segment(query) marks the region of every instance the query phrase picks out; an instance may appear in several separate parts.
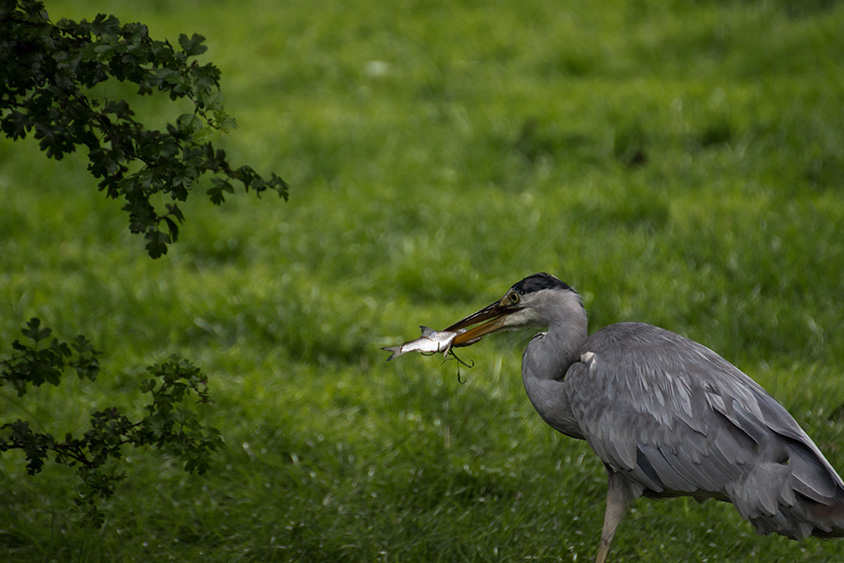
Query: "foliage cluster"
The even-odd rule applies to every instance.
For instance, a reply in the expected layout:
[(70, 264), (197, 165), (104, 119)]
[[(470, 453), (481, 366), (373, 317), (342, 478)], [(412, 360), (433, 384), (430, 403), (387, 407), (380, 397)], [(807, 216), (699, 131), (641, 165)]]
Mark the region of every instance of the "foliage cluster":
[[(115, 494), (115, 485), (126, 476), (108, 461), (123, 459), (125, 446), (139, 448), (150, 446), (181, 458), (187, 472), (202, 474), (208, 470), (210, 455), (222, 445), (219, 430), (203, 425), (191, 409), (182, 404), (193, 395), (200, 404), (208, 401), (207, 378), (192, 362), (173, 356), (164, 362), (147, 366), (148, 378), (140, 385), (140, 392), (150, 395), (151, 400), (143, 409), (147, 412), (143, 418), (133, 421), (118, 408), (111, 406), (90, 414), (89, 427), (80, 437), (69, 432), (61, 439), (56, 439), (51, 433), (34, 431), (30, 422), (21, 419), (0, 423), (0, 453), (19, 449), (25, 456), (28, 475), (38, 474), (51, 455), (56, 463), (75, 468), (81, 481), (79, 495), (75, 502), (85, 509), (88, 523), (100, 527), (105, 518), (98, 502)], [(14, 352), (0, 356), (0, 387), (10, 384), (21, 398), (30, 386), (39, 386), (45, 383), (58, 386), (65, 370), (72, 368), (80, 379), (95, 380), (100, 370), (98, 359), (99, 354), (82, 334), (70, 343), (51, 338), (52, 329), (41, 326), (40, 319), (32, 318), (21, 332), (32, 344), (14, 341), (12, 345)]]
[[(211, 173), (213, 185), (206, 190), (213, 204), (223, 203), (226, 193), (234, 193), (234, 181), (259, 194), (268, 188), (287, 198), (287, 184), (274, 173), (266, 180), (249, 166), (232, 167), (225, 152), (206, 140), (213, 130), (227, 131), (235, 122), (225, 111), (219, 89), (220, 70), (211, 63), (200, 64), (195, 58), (206, 51), (203, 35), (179, 35), (177, 50), (167, 41), (153, 40), (144, 23), (121, 24), (117, 17), (100, 14), (91, 21), (50, 20), (42, 2), (35, 0), (6, 0), (0, 6), (0, 75), (0, 130), (11, 139), (21, 139), (32, 133), (47, 156), (58, 160), (78, 147), (86, 147), (90, 173), (100, 179), (98, 186), (112, 199), (123, 198), (131, 232), (144, 234), (148, 254), (155, 258), (167, 252), (168, 244), (175, 242), (184, 216), (180, 207), (203, 175)], [(150, 95), (155, 91), (166, 93), (171, 100), (186, 99), (194, 106), (162, 131), (145, 127), (125, 100), (98, 99), (90, 90), (110, 79), (137, 85), (137, 95)], [(155, 204), (156, 193), (166, 195), (174, 203)]]
[[(145, 25), (138, 23), (123, 25), (113, 16), (99, 15), (91, 22), (62, 19), (52, 24), (41, 1), (17, 0), (0, 4), (0, 60), (3, 64), (0, 88), (0, 131), (13, 140), (25, 138), (31, 131), (46, 155), (59, 161), (79, 145), (88, 148), (88, 171), (100, 181), (98, 185), (111, 199), (124, 198), (132, 233), (144, 233), (148, 255), (156, 259), (167, 252), (167, 245), (176, 241), (184, 215), (177, 204), (165, 203), (166, 212), (157, 212), (152, 199), (158, 193), (168, 194), (173, 201), (184, 202), (200, 177), (209, 172), (214, 176), (208, 193), (213, 204), (222, 203), (236, 181), (259, 194), (270, 188), (287, 197), (287, 186), (275, 173), (267, 182), (248, 165), (233, 169), (224, 153), (207, 141), (210, 130), (229, 130), (235, 123), (225, 112), (219, 90), (219, 70), (212, 64), (199, 64), (194, 58), (206, 51), (202, 35), (179, 35), (179, 51), (168, 42), (152, 40)], [(191, 410), (181, 407), (185, 399), (194, 394), (200, 403), (209, 401), (206, 376), (190, 362), (174, 355), (168, 361), (146, 367), (150, 378), (142, 383), (139, 390), (152, 396), (144, 417), (135, 421), (113, 406), (91, 413), (88, 428), (79, 438), (69, 431), (61, 441), (50, 433), (33, 430), (30, 420), (0, 421), (0, 452), (22, 450), (30, 476), (39, 473), (51, 455), (56, 463), (76, 468), (82, 483), (77, 504), (86, 508), (89, 522), (99, 527), (105, 520), (98, 501), (113, 496), (116, 484), (124, 475), (112, 461), (122, 459), (125, 446), (157, 448), (181, 457), (188, 472), (206, 473), (211, 453), (222, 444), (218, 430), (204, 426)], [(33, 317), (22, 332), (33, 344), (13, 341), (12, 353), (1, 358), (0, 387), (10, 384), (21, 398), (30, 386), (59, 385), (65, 370), (74, 369), (80, 379), (95, 380), (99, 372), (98, 352), (81, 334), (71, 344), (54, 339), (44, 346), (52, 331)], [(89, 92), (109, 79), (136, 84), (138, 95), (166, 92), (172, 102), (186, 97), (192, 104), (194, 112), (183, 114), (163, 131), (145, 128), (124, 99), (98, 99)]]

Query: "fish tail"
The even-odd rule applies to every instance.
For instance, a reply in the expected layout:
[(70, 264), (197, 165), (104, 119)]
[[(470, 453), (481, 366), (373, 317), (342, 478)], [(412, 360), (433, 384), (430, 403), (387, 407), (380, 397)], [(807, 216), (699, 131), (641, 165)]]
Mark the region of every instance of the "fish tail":
[(383, 347), (382, 350), (387, 351), (392, 353), (390, 357), (386, 360), (388, 361), (392, 360), (397, 357), (403, 353), (401, 350), (401, 346), (392, 346), (390, 347)]

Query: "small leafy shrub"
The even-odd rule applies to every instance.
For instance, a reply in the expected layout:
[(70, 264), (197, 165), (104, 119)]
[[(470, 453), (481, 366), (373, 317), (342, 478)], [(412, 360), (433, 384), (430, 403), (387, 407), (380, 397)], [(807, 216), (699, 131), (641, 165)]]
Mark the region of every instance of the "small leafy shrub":
[[(184, 404), (189, 397), (200, 403), (208, 402), (207, 379), (200, 369), (188, 361), (172, 355), (167, 361), (146, 367), (150, 378), (144, 380), (140, 387), (141, 392), (149, 395), (150, 401), (144, 408), (147, 414), (138, 420), (132, 420), (115, 406), (96, 411), (90, 415), (89, 428), (80, 435), (68, 433), (60, 440), (49, 433), (34, 431), (32, 422), (19, 419), (0, 423), (0, 453), (18, 449), (24, 453), (28, 474), (33, 475), (41, 472), (50, 457), (56, 463), (75, 468), (81, 481), (81, 497), (75, 501), (85, 512), (88, 521), (98, 527), (105, 521), (98, 501), (114, 495), (116, 484), (126, 476), (117, 470), (125, 448), (151, 447), (181, 458), (187, 472), (202, 474), (208, 469), (211, 454), (222, 445), (219, 430), (203, 425), (192, 410)], [(11, 353), (0, 356), (0, 386), (11, 385), (21, 398), (29, 388), (47, 383), (58, 386), (65, 371), (74, 370), (79, 378), (94, 381), (99, 373), (98, 351), (81, 335), (70, 343), (51, 338), (52, 330), (42, 326), (39, 319), (33, 317), (22, 331), (28, 342), (13, 341)]]

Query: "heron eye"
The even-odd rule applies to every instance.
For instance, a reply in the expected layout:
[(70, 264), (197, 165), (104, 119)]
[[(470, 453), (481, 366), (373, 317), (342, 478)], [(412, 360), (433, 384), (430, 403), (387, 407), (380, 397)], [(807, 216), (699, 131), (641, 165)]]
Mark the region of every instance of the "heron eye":
[(509, 299), (510, 303), (514, 305), (519, 303), (520, 301), (520, 295), (516, 293), (512, 293), (509, 295)]

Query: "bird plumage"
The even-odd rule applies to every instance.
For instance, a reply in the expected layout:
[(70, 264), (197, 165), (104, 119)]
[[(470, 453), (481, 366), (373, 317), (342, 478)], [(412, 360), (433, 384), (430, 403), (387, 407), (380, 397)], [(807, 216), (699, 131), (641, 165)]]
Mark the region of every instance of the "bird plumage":
[(712, 497), (731, 501), (743, 517), (751, 521), (760, 533), (776, 532), (798, 540), (811, 535), (826, 536), (844, 531), (844, 519), (819, 518), (814, 510), (818, 506), (832, 507), (844, 504), (844, 484), (817, 447), (786, 410), (760, 386), (713, 351), (680, 335), (643, 323), (621, 323), (595, 333), (583, 343), (581, 350), (592, 355), (587, 363), (577, 361), (569, 367), (565, 380), (573, 417), (579, 424), (580, 432), (611, 471), (624, 475), (634, 495), (661, 496), (689, 495), (701, 499)]
[(761, 535), (774, 532), (799, 540), (811, 535), (828, 537), (844, 535), (844, 483), (814, 443), (781, 404), (745, 374), (709, 348), (680, 335), (645, 323), (630, 322), (611, 325), (587, 337), (587, 318), (578, 293), (549, 274), (535, 274), (514, 285), (501, 301), (466, 319), (494, 317), (489, 329), (473, 330), (471, 344), (488, 332), (532, 326), (548, 328), (531, 339), (523, 356), (522, 373), (527, 395), (540, 416), (559, 432), (586, 441), (604, 463), (609, 477), (607, 510), (598, 561), (604, 561), (617, 525), (630, 501), (640, 496), (663, 497), (686, 495), (701, 499), (712, 498), (732, 502), (742, 517), (750, 521)]

